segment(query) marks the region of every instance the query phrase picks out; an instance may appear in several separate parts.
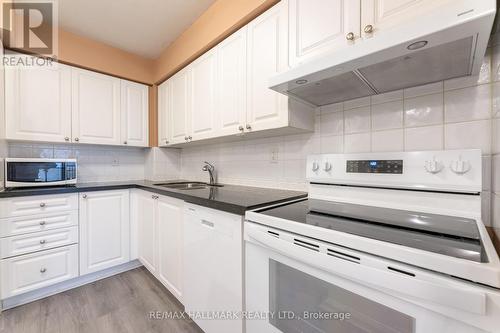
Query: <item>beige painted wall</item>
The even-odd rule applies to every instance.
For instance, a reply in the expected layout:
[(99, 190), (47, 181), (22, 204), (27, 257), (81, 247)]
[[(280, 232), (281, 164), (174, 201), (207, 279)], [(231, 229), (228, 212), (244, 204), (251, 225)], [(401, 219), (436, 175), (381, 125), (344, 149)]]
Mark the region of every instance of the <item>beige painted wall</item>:
[(120, 77), (148, 84), (154, 83), (154, 61), (150, 59), (144, 58), (100, 42), (62, 30), (59, 30), (59, 60), (66, 63)]
[(156, 59), (154, 71), (155, 75), (155, 82), (159, 83), (169, 77), (225, 38), (273, 5), (279, 2), (279, 0), (218, 0), (206, 10), (197, 20), (168, 47), (164, 50), (158, 59)]

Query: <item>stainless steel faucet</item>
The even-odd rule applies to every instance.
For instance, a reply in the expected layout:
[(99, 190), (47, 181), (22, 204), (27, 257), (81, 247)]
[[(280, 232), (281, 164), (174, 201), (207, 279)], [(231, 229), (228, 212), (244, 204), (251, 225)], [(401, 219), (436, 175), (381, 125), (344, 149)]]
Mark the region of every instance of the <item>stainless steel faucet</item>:
[(215, 184), (215, 180), (214, 173), (215, 169), (214, 165), (210, 164), (209, 162), (205, 161), (205, 164), (202, 169), (203, 171), (207, 171), (209, 172), (210, 180), (210, 185), (214, 185)]

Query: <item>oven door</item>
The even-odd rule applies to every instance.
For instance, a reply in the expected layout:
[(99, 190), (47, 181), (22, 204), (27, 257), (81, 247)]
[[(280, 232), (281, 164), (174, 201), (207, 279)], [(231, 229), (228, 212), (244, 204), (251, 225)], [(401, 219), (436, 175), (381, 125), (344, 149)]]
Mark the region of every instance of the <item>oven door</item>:
[[(494, 332), (500, 323), (500, 298), (497, 292), (489, 293), (486, 288), (475, 288), (463, 283), (439, 276), (433, 280), (433, 274), (423, 273), (419, 269), (408, 270), (408, 266), (314, 240), (245, 221), (246, 267), (246, 333), (331, 333), (426, 333), (430, 332), (451, 333), (465, 333)], [(486, 307), (488, 298), (488, 312)]]
[(6, 188), (17, 187), (49, 186), (75, 184), (77, 179), (76, 161), (72, 161), (35, 159), (6, 159), (5, 178)]

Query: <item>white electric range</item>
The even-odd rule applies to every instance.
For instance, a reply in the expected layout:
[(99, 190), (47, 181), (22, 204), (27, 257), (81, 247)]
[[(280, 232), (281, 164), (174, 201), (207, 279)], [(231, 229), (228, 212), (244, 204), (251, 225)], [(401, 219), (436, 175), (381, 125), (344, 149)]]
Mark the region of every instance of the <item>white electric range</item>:
[(333, 154), (309, 156), (307, 161), (308, 199), (247, 212), (245, 226), (246, 266), (246, 289), (247, 333), (335, 332), (340, 333), (362, 332), (379, 333), (393, 332), (410, 333), (438, 332), (463, 333), (500, 332), (500, 261), (481, 218), (482, 160), (480, 150), (353, 154), (345, 155)]

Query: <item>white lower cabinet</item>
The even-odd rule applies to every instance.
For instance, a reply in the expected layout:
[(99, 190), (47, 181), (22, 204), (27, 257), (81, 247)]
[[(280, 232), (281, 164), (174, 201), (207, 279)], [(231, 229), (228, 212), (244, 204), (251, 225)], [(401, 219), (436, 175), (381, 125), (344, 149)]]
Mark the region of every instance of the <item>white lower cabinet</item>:
[(67, 246), (10, 258), (1, 261), (1, 294), (3, 299), (21, 294), (54, 284), (78, 276), (78, 245)]
[[(242, 217), (240, 216), (186, 203), (183, 236), (183, 283), (183, 301), (186, 311), (199, 311), (212, 313), (232, 311), (243, 311), (243, 286)], [(234, 320), (206, 319), (192, 318), (205, 333), (238, 333), (243, 331), (243, 323), (241, 319)]]
[(183, 296), (182, 291), (182, 240), (183, 210), (184, 202), (180, 200), (168, 197), (158, 195), (143, 191), (136, 191), (133, 195), (135, 210), (134, 223), (137, 227), (138, 249), (138, 257), (142, 264), (175, 296), (181, 301)]
[(128, 262), (130, 257), (130, 234), (129, 211), (129, 190), (116, 190), (112, 191), (103, 191), (80, 193), (80, 271), (81, 275), (98, 271)]

